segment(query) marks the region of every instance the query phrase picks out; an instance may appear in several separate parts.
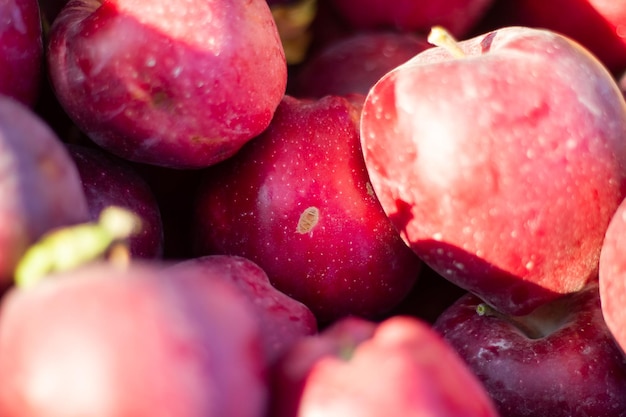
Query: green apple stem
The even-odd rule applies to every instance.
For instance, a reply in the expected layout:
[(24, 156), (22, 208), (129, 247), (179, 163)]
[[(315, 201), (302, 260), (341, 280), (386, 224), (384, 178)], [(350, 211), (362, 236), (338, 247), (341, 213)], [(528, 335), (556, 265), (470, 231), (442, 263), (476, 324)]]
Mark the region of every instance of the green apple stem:
[[(51, 273), (69, 270), (94, 260), (104, 258), (114, 247), (112, 263), (121, 265), (124, 261), (128, 262), (130, 255), (120, 255), (120, 244), (140, 230), (141, 222), (138, 216), (128, 210), (118, 207), (112, 206), (104, 209), (101, 213), (97, 222), (92, 222), (56, 229), (46, 234), (37, 242), (27, 250), (19, 262), (14, 273), (14, 281), (17, 286), (23, 288), (34, 285)], [(123, 245), (127, 251), (127, 245)]]
[(544, 337), (544, 333), (538, 328), (525, 321), (523, 317), (512, 316), (503, 314), (486, 303), (481, 303), (477, 305), (476, 310), (477, 314), (481, 316), (495, 317), (509, 323), (514, 326), (530, 339), (539, 339)]
[(447, 50), (453, 57), (458, 58), (462, 58), (466, 56), (465, 52), (461, 48), (457, 40), (444, 28), (439, 26), (432, 27), (427, 39), (429, 43), (435, 46), (441, 47)]

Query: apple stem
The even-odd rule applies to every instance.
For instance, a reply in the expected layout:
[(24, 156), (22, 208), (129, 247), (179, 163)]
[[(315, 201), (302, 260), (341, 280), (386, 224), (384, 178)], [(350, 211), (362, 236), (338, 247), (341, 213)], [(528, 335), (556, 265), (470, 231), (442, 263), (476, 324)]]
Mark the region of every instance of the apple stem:
[(466, 55), (459, 45), (458, 41), (444, 28), (440, 26), (433, 26), (426, 40), (431, 44), (435, 46), (441, 47), (445, 49), (455, 58), (464, 58)]
[(14, 273), (14, 281), (19, 288), (26, 288), (39, 282), (51, 273), (70, 270), (88, 262), (103, 258), (114, 249), (111, 260), (115, 265), (124, 265), (123, 257), (118, 246), (140, 230), (141, 221), (138, 216), (126, 209), (120, 207), (110, 206), (101, 211), (98, 222), (89, 222), (57, 229), (50, 231), (28, 249), (18, 263)]
[(523, 318), (503, 314), (491, 306), (485, 303), (481, 303), (476, 306), (476, 313), (481, 316), (491, 317), (495, 317), (509, 323), (514, 326), (530, 339), (539, 339), (545, 336), (542, 331), (530, 325), (523, 320)]

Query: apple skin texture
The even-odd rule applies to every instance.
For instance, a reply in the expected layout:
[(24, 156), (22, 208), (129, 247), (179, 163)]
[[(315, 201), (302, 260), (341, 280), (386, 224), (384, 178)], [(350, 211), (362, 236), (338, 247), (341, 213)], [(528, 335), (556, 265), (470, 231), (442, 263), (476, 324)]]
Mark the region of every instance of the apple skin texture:
[(79, 174), (68, 152), (54, 132), (27, 106), (6, 96), (0, 96), (0, 287), (11, 283), (13, 271), (18, 261), (29, 246), (51, 229), (87, 221), (89, 217), (88, 207)]
[(341, 96), (328, 96), (319, 100), (299, 100), (286, 95), (269, 128), (231, 159), (208, 170), (198, 188), (193, 230), (196, 255), (219, 254), (239, 255), (251, 259), (265, 270), (275, 287), (308, 306), (322, 324), (350, 314), (372, 317), (384, 314), (404, 298), (418, 277), (422, 262), (403, 242), (371, 192), (358, 140), (358, 125), (360, 101), (352, 102)]
[(0, 93), (14, 98), (32, 108), (39, 97), (39, 91), (44, 63), (42, 30), (38, 0), (5, 0), (0, 3)]
[(430, 48), (386, 75), (370, 90), (363, 108), (361, 126), (362, 147), (371, 182), (384, 209), (411, 248), (438, 273), (463, 288), (472, 291), (504, 313), (523, 314), (556, 297), (581, 289), (588, 281), (597, 279), (597, 264), (604, 234), (612, 215), (626, 193), (626, 108), (618, 86), (605, 68), (582, 47), (551, 31), (510, 26), (459, 43), (466, 57), (454, 59), (445, 48)]
[(64, 274), (52, 276), (30, 288), (12, 290), (4, 296), (0, 312), (0, 371), (3, 376), (0, 388), (0, 415), (7, 417), (65, 417), (69, 416), (112, 417), (172, 417), (262, 417), (268, 399), (266, 366), (262, 351), (259, 332), (253, 311), (238, 290), (224, 282), (208, 279), (200, 273), (189, 270), (173, 274), (161, 265), (136, 262), (126, 269), (103, 263), (95, 263)]
[(49, 34), (48, 61), (50, 79), (59, 101), (76, 125), (96, 143), (114, 154), (133, 161), (175, 168), (201, 168), (230, 157), (246, 142), (266, 128), (286, 88), (287, 67), (281, 42), (268, 5), (264, 0), (240, 1), (197, 0), (180, 3), (167, 0), (70, 0), (55, 20)]
[(272, 417), (343, 417), (347, 416), (364, 417), (416, 417), (427, 416), (450, 417), (498, 417), (493, 404), (480, 382), (451, 347), (427, 324), (416, 318), (407, 316), (394, 316), (377, 324), (355, 317), (343, 318), (324, 330), (320, 335), (302, 339), (284, 357), (272, 371)]
[[(501, 417), (527, 417), (624, 416), (626, 412), (626, 361), (603, 319), (597, 281), (580, 291), (548, 304), (525, 317), (504, 317), (497, 315), (479, 315), (475, 309), (483, 301), (472, 294), (465, 295), (442, 313), (433, 327), (461, 356), (482, 382), (495, 402)], [(534, 330), (530, 332), (515, 324), (512, 319), (525, 323)]]

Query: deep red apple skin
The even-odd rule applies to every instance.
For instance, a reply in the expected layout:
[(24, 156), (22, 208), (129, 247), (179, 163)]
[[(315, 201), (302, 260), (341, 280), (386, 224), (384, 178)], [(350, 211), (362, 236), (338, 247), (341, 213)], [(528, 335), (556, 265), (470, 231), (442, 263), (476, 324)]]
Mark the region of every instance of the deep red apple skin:
[(602, 310), (606, 323), (616, 341), (623, 351), (626, 352), (626, 311), (624, 307), (626, 298), (626, 257), (623, 252), (626, 247), (626, 199), (617, 209), (608, 227), (602, 248), (599, 264), (599, 281)]
[(289, 90), (292, 95), (299, 97), (320, 98), (326, 95), (367, 94), (370, 88), (384, 75), (392, 69), (408, 60), (418, 53), (430, 47), (425, 38), (411, 33), (401, 33), (390, 31), (360, 31), (350, 36), (343, 37), (327, 45), (303, 63), (295, 75)]
[(38, 98), (43, 68), (43, 39), (39, 5), (37, 0), (5, 0), (0, 5), (0, 93), (14, 98), (30, 107), (34, 106)]
[(553, 30), (575, 39), (591, 51), (616, 75), (626, 70), (626, 37), (624, 37), (623, 28), (626, 23), (626, 4), (620, 1), (606, 0), (557, 0), (548, 2), (539, 0), (521, 0), (519, 1), (495, 1), (494, 6), (485, 17), (485, 28), (493, 29), (504, 26), (517, 25), (543, 28)]
[(626, 358), (615, 343), (603, 319), (597, 283), (593, 283), (580, 292), (541, 307), (533, 315), (536, 325), (545, 328), (540, 336), (530, 336), (506, 318), (490, 315), (479, 315), (475, 310), (482, 301), (476, 296), (469, 294), (462, 297), (439, 317), (434, 327), (457, 351), (482, 382), (496, 404), (502, 417), (543, 416), (566, 417), (587, 415), (600, 416), (623, 416), (626, 409)]
[(234, 154), (243, 144), (266, 128), (285, 91), (287, 71), (283, 48), (268, 5), (264, 0), (240, 1), (195, 0), (181, 4), (165, 0), (150, 1), (128, 0), (70, 0), (55, 20), (49, 34), (48, 59), (49, 75), (59, 101), (76, 124), (97, 144), (117, 155), (133, 161), (177, 168), (197, 168), (216, 163)]
[(273, 363), (278, 359), (300, 338), (317, 333), (317, 324), (315, 316), (308, 307), (283, 293), (272, 286), (266, 273), (256, 264), (248, 259), (236, 256), (218, 255), (208, 255), (200, 257), (188, 259), (176, 264), (173, 268), (195, 268), (206, 277), (211, 279), (224, 280), (237, 286), (247, 298), (255, 310), (259, 325), (268, 363)]
[(98, 148), (75, 144), (65, 144), (78, 170), (89, 208), (91, 220), (96, 221), (104, 208), (113, 205), (127, 208), (141, 218), (141, 229), (138, 234), (131, 236), (129, 240), (129, 254), (134, 258), (161, 258), (163, 251), (164, 239), (160, 208), (154, 194), (148, 184), (132, 166), (126, 161), (109, 154)]
[(451, 347), (426, 323), (412, 317), (396, 316), (372, 326), (355, 317), (341, 319), (318, 335), (301, 339), (273, 370), (272, 400), (274, 417), (345, 416), (376, 417), (385, 415), (413, 417), (429, 415), (442, 417), (465, 416), (497, 416), (494, 406), (480, 382)]
[(462, 37), (481, 19), (493, 2), (492, 0), (444, 0), (435, 2), (407, 0), (330, 0), (331, 3), (350, 26), (360, 30), (385, 28), (411, 32), (428, 33), (431, 27), (437, 25), (444, 26), (453, 34), (458, 37)]
[(317, 101), (299, 100), (286, 95), (269, 128), (228, 161), (208, 171), (198, 189), (193, 231), (197, 254), (226, 254), (243, 256), (255, 262), (265, 271), (276, 288), (308, 306), (320, 322), (328, 322), (345, 315), (377, 316), (386, 312), (404, 298), (419, 275), (422, 263), (403, 242), (371, 192), (358, 139), (359, 106), (342, 97), (328, 96)]
[(11, 282), (13, 271), (19, 259), (30, 245), (51, 229), (89, 220), (88, 206), (77, 169), (66, 149), (50, 128), (26, 105), (5, 96), (0, 96), (0, 287)]
[(554, 32), (521, 27), (508, 27), (459, 43), (467, 57), (454, 60), (444, 48), (430, 48), (386, 75), (370, 91), (364, 105), (361, 126), (361, 139), (365, 160), (376, 195), (403, 237), (428, 265), (444, 277), (480, 296), (503, 312), (521, 315), (560, 295), (581, 289), (588, 281), (596, 279), (600, 249), (608, 221), (626, 193), (626, 109), (618, 86), (602, 64), (584, 49)]
[(132, 264), (128, 269), (97, 263), (62, 275), (52, 277), (32, 288), (11, 290), (4, 298), (0, 312), (0, 369), (3, 375), (0, 390), (0, 414), (4, 416), (35, 417), (83, 416), (122, 417), (130, 416), (261, 417), (267, 401), (267, 375), (256, 320), (244, 297), (233, 287), (190, 271), (173, 275), (159, 264)]

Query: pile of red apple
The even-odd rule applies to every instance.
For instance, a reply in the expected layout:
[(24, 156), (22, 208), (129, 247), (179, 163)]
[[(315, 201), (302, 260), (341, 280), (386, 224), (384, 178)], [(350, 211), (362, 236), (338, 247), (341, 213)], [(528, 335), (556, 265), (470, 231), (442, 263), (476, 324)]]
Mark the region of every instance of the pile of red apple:
[(0, 10), (0, 417), (389, 417), (626, 416), (626, 100), (626, 2), (596, 0), (444, 0), (438, 1), (374, 0), (4, 0)]

